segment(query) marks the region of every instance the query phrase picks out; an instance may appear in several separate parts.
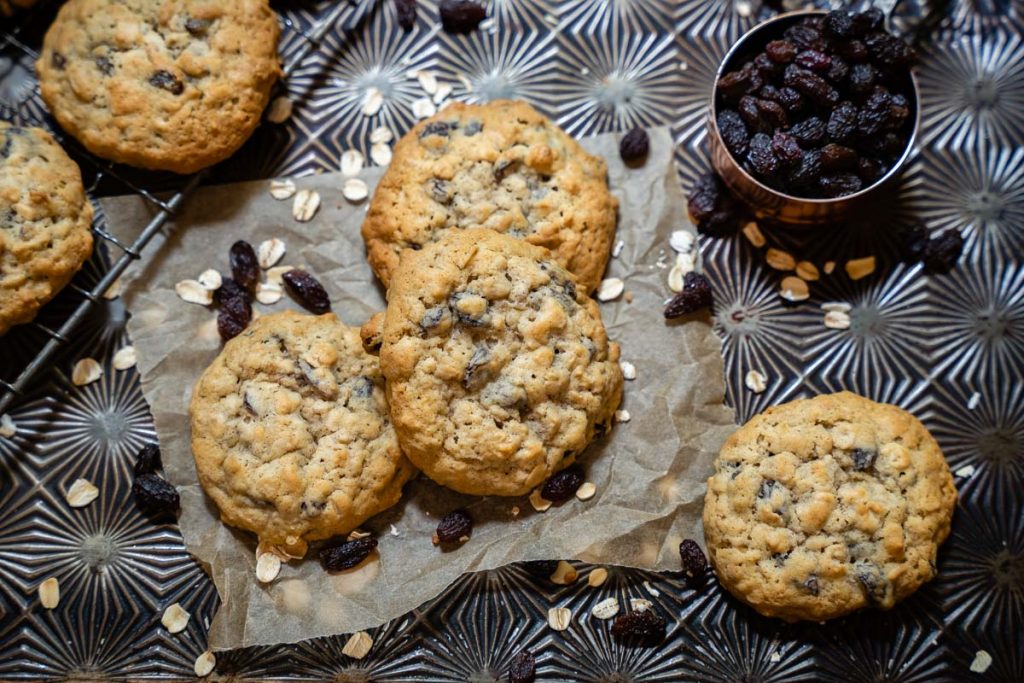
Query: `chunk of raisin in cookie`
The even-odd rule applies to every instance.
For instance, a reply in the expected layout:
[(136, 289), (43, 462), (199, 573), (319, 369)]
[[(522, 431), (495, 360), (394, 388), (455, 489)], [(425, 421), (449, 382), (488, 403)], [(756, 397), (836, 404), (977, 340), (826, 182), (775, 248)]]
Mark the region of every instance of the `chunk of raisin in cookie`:
[(853, 462), (854, 471), (864, 471), (872, 468), (877, 454), (874, 450), (858, 449), (853, 450), (850, 455)]
[(174, 95), (180, 95), (184, 90), (184, 85), (178, 77), (171, 73), (165, 70), (158, 70), (149, 77), (149, 84), (167, 91)]

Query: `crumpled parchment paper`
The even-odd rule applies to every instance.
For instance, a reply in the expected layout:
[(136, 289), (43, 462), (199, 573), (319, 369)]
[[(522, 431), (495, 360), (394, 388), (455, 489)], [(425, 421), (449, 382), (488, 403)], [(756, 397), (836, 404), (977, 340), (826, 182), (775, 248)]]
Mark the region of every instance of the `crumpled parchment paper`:
[[(617, 154), (618, 134), (584, 139), (585, 148), (608, 159), (611, 188), (621, 201), (617, 236), (625, 244), (606, 275), (624, 278), (628, 295), (600, 306), (610, 337), (622, 344), (622, 358), (636, 365), (637, 379), (626, 382), (623, 407), (633, 416), (580, 458), (598, 493), (586, 503), (574, 500), (538, 514), (526, 498), (475, 498), (450, 492), (421, 477), (407, 485), (402, 503), (363, 526), (379, 538), (379, 560), (347, 573), (325, 573), (311, 552), (304, 561), (289, 562), (272, 585), (260, 585), (255, 578), (254, 536), (222, 525), (217, 510), (198, 484), (191, 453), (188, 407), (193, 384), (221, 348), (212, 310), (180, 300), (173, 285), (212, 267), (228, 273), (227, 252), (234, 240), (245, 239), (254, 244), (275, 237), (286, 241), (287, 252), (281, 264), (305, 267), (323, 282), (342, 321), (356, 326), (384, 306), (383, 291), (368, 266), (359, 229), (367, 204), (352, 205), (342, 197), (340, 173), (296, 179), (298, 187), (318, 190), (324, 203), (312, 221), (300, 224), (291, 217), (292, 200), (278, 201), (269, 196), (267, 180), (201, 189), (189, 198), (179, 216), (124, 276), (123, 296), (132, 316), (127, 326), (136, 347), (143, 391), (154, 416), (167, 476), (181, 491), (180, 526), (187, 548), (211, 574), (223, 601), (208, 633), (214, 649), (286, 642), (370, 628), (405, 613), (437, 595), (463, 572), (483, 570), (520, 560), (567, 559), (659, 569), (679, 569), (678, 544), (685, 537), (702, 538), (700, 519), (705, 481), (718, 448), (734, 427), (734, 412), (725, 406), (721, 349), (707, 316), (667, 323), (661, 312), (670, 293), (665, 280), (675, 256), (667, 241), (672, 230), (692, 229), (672, 163), (673, 142), (667, 129), (651, 130), (651, 154), (642, 168), (625, 168)], [(154, 211), (141, 197), (120, 197), (102, 201), (111, 232), (125, 240), (135, 236)], [(443, 552), (430, 542), (439, 517), (457, 507), (467, 507), (476, 521), (471, 540), (456, 551)], [(274, 306), (254, 305), (259, 312), (298, 306), (287, 297)], [(360, 176), (373, 187), (383, 170), (366, 168)]]

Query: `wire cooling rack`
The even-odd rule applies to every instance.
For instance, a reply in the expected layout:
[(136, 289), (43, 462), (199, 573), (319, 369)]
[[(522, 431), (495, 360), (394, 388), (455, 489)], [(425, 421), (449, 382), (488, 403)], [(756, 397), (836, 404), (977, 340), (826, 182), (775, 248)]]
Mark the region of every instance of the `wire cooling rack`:
[[(205, 170), (173, 182), (177, 186), (165, 200), (154, 191), (132, 180), (132, 171), (84, 152), (75, 157), (87, 164), (93, 172), (93, 180), (87, 190), (90, 195), (109, 177), (128, 190), (143, 197), (157, 212), (130, 245), (107, 232), (96, 220), (91, 231), (119, 255), (94, 285), (88, 289), (71, 281), (67, 287), (83, 298), (60, 325), (55, 328), (37, 320), (28, 324), (48, 339), (12, 381), (0, 377), (0, 415), (27, 391), (40, 373), (49, 366), (60, 349), (68, 344), (74, 331), (87, 316), (96, 302), (107, 293), (131, 262), (138, 259), (151, 240), (163, 227), (207, 175)], [(339, 2), (311, 27), (302, 27), (284, 15), (280, 19), (285, 30), (293, 33), (301, 39), (301, 46), (292, 53), (283, 68), (283, 80), (287, 80), (320, 45), (324, 36), (350, 8), (346, 2)], [(21, 34), (28, 24), (15, 22), (14, 27), (0, 34), (0, 54), (16, 49), (34, 62), (39, 53), (21, 40)], [(29, 124), (46, 128), (62, 146), (80, 149), (61, 129), (46, 118), (29, 114)]]

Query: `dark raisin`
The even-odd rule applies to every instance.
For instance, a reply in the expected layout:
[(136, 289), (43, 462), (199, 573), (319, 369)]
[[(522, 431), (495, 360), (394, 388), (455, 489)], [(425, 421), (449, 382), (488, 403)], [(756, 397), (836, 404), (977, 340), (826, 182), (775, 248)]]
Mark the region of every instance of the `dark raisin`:
[(859, 110), (857, 122), (857, 131), (860, 136), (870, 138), (889, 126), (891, 113), (891, 98), (888, 92), (882, 89), (877, 88)]
[(905, 139), (899, 135), (890, 131), (879, 135), (872, 136), (866, 139), (862, 140), (862, 149), (870, 154), (883, 158), (894, 159), (898, 157), (903, 153), (906, 143)]
[(863, 183), (857, 175), (850, 173), (840, 173), (838, 174), (822, 176), (818, 182), (819, 187), (826, 197), (839, 197), (855, 193), (862, 189)]
[(803, 50), (811, 49), (820, 50), (824, 49), (825, 45), (820, 32), (811, 26), (806, 24), (798, 24), (788, 28), (784, 34), (785, 38), (795, 45), (798, 49)]
[(882, 603), (886, 596), (888, 589), (888, 582), (883, 576), (878, 566), (871, 562), (864, 560), (859, 560), (854, 565), (854, 574), (857, 580), (861, 585), (870, 603)]
[(827, 14), (824, 18), (822, 26), (822, 30), (826, 37), (837, 40), (844, 40), (853, 37), (855, 32), (853, 19), (847, 11), (843, 10), (835, 10)]
[(687, 205), (691, 219), (697, 226), (699, 232), (716, 237), (726, 237), (736, 233), (745, 217), (745, 211), (738, 201), (728, 191), (717, 176), (713, 174), (708, 174), (699, 178), (691, 190)]
[(755, 102), (763, 120), (767, 121), (769, 125), (774, 129), (785, 128), (789, 125), (788, 118), (785, 109), (779, 104), (770, 100), (766, 100), (756, 99)]
[(853, 450), (851, 454), (854, 470), (859, 471), (863, 471), (871, 468), (877, 455), (875, 451), (857, 448)]
[(718, 86), (718, 90), (727, 101), (736, 102), (744, 95), (756, 89), (753, 86), (753, 74), (750, 70), (742, 69), (725, 74), (719, 79)]
[(306, 271), (299, 269), (288, 270), (283, 275), (283, 280), (292, 294), (304, 307), (313, 312), (319, 314), (325, 313), (331, 309), (329, 297), (320, 282)]
[(665, 635), (667, 624), (666, 620), (651, 609), (640, 611), (630, 611), (616, 617), (611, 628), (612, 636), (618, 639), (627, 639), (640, 641), (649, 644), (653, 644), (663, 639)]
[(647, 131), (641, 128), (634, 128), (620, 139), (619, 150), (620, 156), (626, 164), (633, 164), (640, 163), (647, 157), (649, 149), (649, 137)]
[(670, 319), (680, 317), (712, 306), (713, 300), (712, 292), (710, 283), (704, 275), (694, 272), (685, 274), (683, 288), (666, 306), (664, 313), (665, 318)]
[(225, 342), (239, 335), (246, 328), (247, 323), (235, 317), (228, 311), (223, 309), (218, 312), (217, 321), (218, 333)]
[(757, 105), (757, 99), (751, 96), (744, 96), (740, 100), (737, 106), (738, 111), (741, 118), (750, 131), (757, 133), (766, 133), (770, 131), (771, 127), (768, 121), (763, 117), (761, 112)]
[(414, 28), (416, 21), (416, 14), (417, 4), (416, 0), (394, 0), (397, 20), (398, 25), (405, 31), (409, 31)]
[(905, 96), (898, 94), (892, 94), (890, 98), (889, 116), (887, 127), (891, 129), (896, 129), (900, 128), (909, 116), (909, 104)]
[(698, 178), (691, 190), (688, 200), (688, 212), (694, 223), (699, 223), (712, 215), (718, 204), (720, 195), (724, 190), (720, 181), (715, 174), (707, 174)]
[(821, 149), (821, 164), (823, 169), (828, 172), (852, 170), (856, 169), (859, 159), (857, 153), (851, 148), (840, 145), (834, 143), (830, 143)]
[(517, 160), (502, 159), (494, 167), (494, 174), (495, 182), (499, 184), (507, 177), (517, 171), (520, 167), (521, 162)]
[(319, 558), (322, 565), (327, 571), (339, 571), (349, 569), (356, 566), (368, 557), (378, 544), (377, 539), (367, 537), (344, 542), (337, 545), (322, 548), (319, 552)]
[(229, 261), (234, 281), (250, 291), (254, 291), (259, 281), (260, 270), (256, 254), (253, 248), (247, 241), (239, 240), (232, 245), (229, 252)]
[(794, 44), (786, 40), (775, 40), (768, 43), (765, 49), (765, 54), (774, 62), (781, 64), (787, 64), (792, 62), (795, 58), (797, 54), (797, 49)]
[(815, 574), (811, 574), (808, 578), (803, 581), (801, 585), (812, 595), (817, 596), (819, 593), (819, 582), (817, 577)]
[(828, 71), (832, 64), (832, 60), (830, 56), (822, 52), (815, 50), (804, 50), (797, 55), (794, 62), (801, 67), (819, 73), (824, 73)]
[(859, 40), (853, 40), (843, 44), (840, 44), (837, 50), (838, 54), (844, 58), (852, 62), (857, 63), (865, 62), (869, 56), (867, 48), (863, 42)]
[(858, 110), (852, 103), (843, 101), (831, 113), (826, 128), (828, 139), (833, 142), (846, 145), (854, 141), (857, 132), (858, 116)]
[(857, 174), (866, 186), (871, 185), (883, 176), (887, 170), (885, 165), (878, 160), (870, 157), (860, 157), (858, 161)]
[(829, 83), (815, 73), (795, 65), (791, 65), (786, 68), (784, 79), (785, 85), (793, 88), (817, 104), (823, 106), (832, 106), (839, 100), (839, 94)]
[(435, 135), (446, 137), (448, 136), (452, 128), (446, 121), (433, 121), (424, 126), (424, 127), (420, 133), (420, 138)]
[(850, 68), (847, 62), (837, 55), (832, 57), (831, 65), (825, 75), (827, 79), (837, 86), (842, 86), (849, 76)]
[(768, 79), (777, 77), (782, 74), (785, 66), (772, 61), (765, 53), (759, 53), (754, 59), (754, 65), (758, 72), (763, 78)]
[(862, 12), (853, 14), (851, 17), (855, 36), (863, 36), (869, 32), (877, 30), (881, 28), (884, 20), (884, 14), (882, 10), (876, 7), (872, 7)]
[(204, 19), (188, 18), (185, 23), (185, 28), (187, 32), (194, 36), (205, 35), (212, 24), (212, 20)]
[(132, 492), (137, 506), (145, 512), (152, 514), (164, 512), (172, 512), (178, 509), (180, 502), (180, 497), (175, 487), (158, 475), (153, 473), (149, 473), (136, 476), (132, 486)]
[(707, 569), (707, 558), (697, 542), (691, 539), (685, 539), (680, 543), (679, 550), (681, 561), (682, 571), (691, 579), (699, 579), (703, 577)]
[(790, 134), (781, 131), (775, 133), (771, 142), (772, 150), (783, 166), (789, 167), (799, 164), (802, 160), (804, 152), (799, 145), (797, 139)]
[(109, 76), (113, 73), (114, 65), (107, 56), (96, 56), (95, 60), (94, 60), (98, 70), (105, 75)]
[(804, 155), (799, 166), (791, 171), (787, 177), (788, 183), (794, 188), (800, 190), (808, 191), (817, 189), (817, 182), (821, 175), (820, 150), (807, 150)]
[(926, 272), (939, 273), (947, 272), (954, 267), (962, 252), (964, 241), (962, 236), (956, 228), (949, 228), (936, 237), (929, 240), (925, 249), (923, 259)]
[(477, 2), (470, 0), (441, 0), (439, 11), (444, 30), (450, 33), (468, 34), (475, 30), (486, 17), (486, 9)]
[(153, 73), (149, 79), (149, 83), (154, 86), (165, 90), (175, 95), (180, 95), (184, 90), (184, 85), (175, 75), (165, 70), (158, 70)]
[(64, 70), (66, 63), (66, 59), (61, 53), (54, 51), (51, 56), (51, 64), (55, 69), (60, 70)]
[(771, 139), (767, 134), (759, 133), (751, 138), (746, 160), (754, 174), (763, 179), (770, 180), (780, 172), (780, 164), (771, 147)]
[(462, 384), (466, 389), (470, 389), (481, 376), (477, 371), (482, 367), (486, 366), (491, 361), (491, 355), (489, 349), (485, 346), (481, 345), (476, 347), (468, 362), (463, 374)]
[(244, 288), (231, 278), (224, 278), (220, 287), (214, 292), (214, 301), (219, 306), (229, 305), (227, 302), (233, 299), (241, 299), (252, 302), (252, 292)]
[(460, 509), (448, 513), (442, 519), (436, 529), (436, 535), (439, 542), (443, 545), (454, 545), (464, 543), (472, 533), (473, 520), (467, 511)]
[(511, 661), (508, 674), (508, 679), (509, 683), (533, 683), (536, 678), (536, 667), (534, 655), (528, 650), (524, 649), (519, 652)]
[(914, 57), (914, 52), (906, 42), (901, 39), (884, 32), (870, 33), (865, 39), (864, 43), (872, 60), (878, 65), (893, 68), (904, 66), (910, 63)]
[(779, 89), (779, 99), (777, 100), (790, 115), (798, 114), (806, 108), (806, 100), (800, 92), (790, 87), (784, 87)]
[(452, 296), (451, 305), (454, 314), (459, 324), (471, 327), (487, 327), (490, 323), (490, 317), (487, 310), (481, 313), (474, 314), (460, 308), (459, 303), (462, 299), (473, 295), (467, 292), (459, 292)]
[(449, 310), (447, 306), (436, 306), (426, 310), (421, 319), (419, 325), (424, 331), (431, 330), (439, 326), (441, 322), (449, 317)]
[(776, 483), (775, 480), (769, 479), (763, 479), (756, 494), (759, 499), (766, 500), (770, 498), (774, 489)]
[(482, 122), (475, 119), (468, 122), (463, 129), (463, 134), (468, 137), (471, 137), (477, 134), (482, 130), (483, 126)]
[(452, 200), (452, 196), (450, 190), (450, 185), (445, 181), (434, 177), (431, 182), (431, 190), (430, 188), (431, 197), (437, 202), (444, 205), (449, 204)]
[(782, 96), (778, 88), (771, 84), (767, 84), (757, 91), (757, 95), (759, 98), (768, 100), (782, 104), (781, 103)]
[(878, 77), (878, 73), (874, 66), (869, 63), (862, 63), (853, 65), (850, 71), (848, 83), (850, 92), (855, 95), (860, 96), (867, 96), (872, 92)]
[(155, 443), (150, 442), (145, 444), (138, 453), (134, 467), (134, 474), (137, 476), (154, 473), (157, 470), (162, 468), (161, 457), (159, 446)]
[(738, 113), (732, 110), (723, 110), (717, 117), (717, 125), (723, 141), (727, 149), (736, 157), (741, 158), (746, 154), (749, 138), (747, 127)]
[(818, 147), (825, 141), (826, 131), (826, 123), (817, 117), (809, 117), (803, 121), (792, 126), (789, 132), (795, 138), (805, 147)]
[(558, 567), (558, 561), (554, 560), (538, 560), (534, 561), (526, 561), (521, 565), (528, 573), (537, 578), (544, 579), (549, 579)]
[(541, 493), (543, 498), (555, 503), (560, 503), (571, 499), (582, 484), (584, 479), (582, 469), (574, 464), (554, 474), (544, 483)]
[(365, 376), (361, 376), (351, 380), (351, 396), (354, 398), (368, 398), (372, 393), (375, 385), (372, 379)]

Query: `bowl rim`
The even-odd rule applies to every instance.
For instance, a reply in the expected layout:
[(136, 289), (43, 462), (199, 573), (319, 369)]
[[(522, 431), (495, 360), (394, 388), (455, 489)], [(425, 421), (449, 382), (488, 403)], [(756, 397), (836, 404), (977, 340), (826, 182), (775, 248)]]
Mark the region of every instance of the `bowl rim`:
[[(767, 185), (749, 173), (728, 149), (724, 150), (737, 170), (748, 180), (759, 188), (784, 201), (805, 202), (814, 205), (826, 205), (840, 202), (855, 201), (884, 186), (903, 169), (916, 147), (921, 118), (920, 95), (918, 83), (913, 67), (908, 65), (907, 69), (913, 100), (914, 118), (912, 127), (903, 152), (886, 173), (870, 185), (850, 194), (837, 197), (825, 198), (804, 197), (783, 192)], [(796, 19), (802, 17), (828, 14), (830, 10), (816, 9), (798, 9), (779, 14), (753, 26), (737, 39), (721, 59), (711, 91), (708, 113), (710, 126), (715, 137), (725, 145), (717, 124), (717, 96), (719, 84), (727, 64), (744, 48), (757, 33), (773, 24)]]

